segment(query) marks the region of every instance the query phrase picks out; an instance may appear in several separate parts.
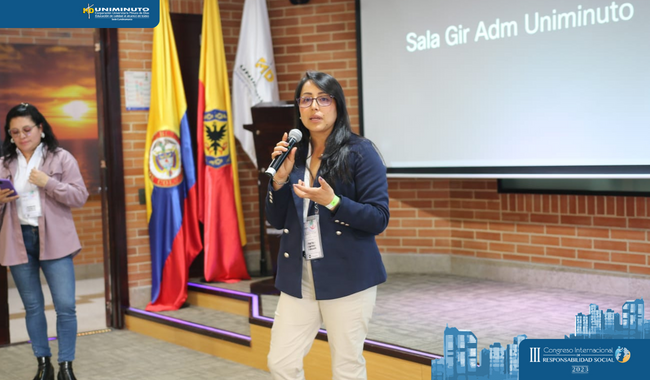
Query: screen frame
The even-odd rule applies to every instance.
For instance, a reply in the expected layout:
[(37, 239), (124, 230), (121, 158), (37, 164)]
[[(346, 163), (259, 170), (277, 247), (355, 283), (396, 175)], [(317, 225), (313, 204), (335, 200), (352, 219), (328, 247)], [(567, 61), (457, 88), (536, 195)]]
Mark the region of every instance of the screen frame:
[[(570, 188), (560, 183), (556, 183), (548, 179), (539, 179), (547, 185), (538, 187), (531, 185), (522, 186), (510, 183), (507, 179), (497, 179), (497, 192), (501, 194), (527, 194), (550, 195), (575, 195), (598, 196), (620, 196), (643, 197), (650, 197), (650, 190), (611, 190), (597, 189), (601, 186), (597, 182), (591, 181), (588, 183), (581, 184), (581, 188)], [(621, 181), (619, 180), (613, 180), (617, 182), (617, 186)], [(633, 178), (631, 181), (635, 181)]]
[[(616, 165), (600, 166), (510, 166), (496, 167), (492, 166), (480, 167), (473, 166), (463, 167), (387, 167), (387, 177), (404, 178), (490, 178), (494, 179), (505, 178), (620, 178), (628, 179), (633, 178), (650, 178), (650, 165)], [(355, 0), (356, 36), (357, 61), (358, 105), (359, 134), (365, 137), (363, 91), (363, 73), (361, 19), (361, 0)]]

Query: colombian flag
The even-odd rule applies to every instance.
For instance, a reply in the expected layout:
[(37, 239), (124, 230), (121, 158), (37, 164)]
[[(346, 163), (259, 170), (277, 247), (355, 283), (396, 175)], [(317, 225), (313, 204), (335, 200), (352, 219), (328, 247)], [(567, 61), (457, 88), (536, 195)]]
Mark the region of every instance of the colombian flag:
[(150, 311), (174, 310), (182, 306), (187, 297), (187, 284), (190, 265), (202, 247), (198, 225), (197, 191), (194, 162), (187, 116), (187, 107), (168, 6), (168, 0), (160, 0), (160, 23), (154, 28), (152, 64), (151, 99), (146, 140), (147, 145), (144, 161), (146, 194), (151, 256), (152, 288), (151, 303), (145, 308)]
[(242, 247), (246, 242), (244, 223), (239, 186), (235, 141), (232, 125), (230, 95), (219, 11), (216, 0), (204, 1), (201, 53), (199, 75), (199, 95), (197, 120), (199, 201), (199, 216), (204, 225), (204, 252), (205, 258), (204, 273), (207, 281), (234, 282), (244, 279), (250, 279), (246, 267)]

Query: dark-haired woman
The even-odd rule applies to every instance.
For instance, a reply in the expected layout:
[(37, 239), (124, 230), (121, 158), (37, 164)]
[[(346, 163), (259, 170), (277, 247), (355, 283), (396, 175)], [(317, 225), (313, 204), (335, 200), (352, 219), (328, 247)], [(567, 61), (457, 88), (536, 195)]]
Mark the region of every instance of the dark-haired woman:
[(0, 190), (0, 264), (9, 267), (26, 311), (26, 324), (33, 350), (38, 362), (37, 376), (33, 380), (54, 380), (54, 369), (50, 361), (51, 353), (48, 340), (43, 294), (38, 269), (43, 271), (51, 292), (57, 317), (59, 380), (75, 380), (72, 365), (75, 355), (77, 324), (75, 301), (75, 279), (72, 259), (81, 249), (71, 212), (71, 207), (83, 207), (88, 196), (77, 162), (71, 154), (60, 147), (50, 125), (36, 107), (25, 102), (12, 108), (6, 116), (5, 133), (0, 161), (0, 177), (11, 180), (18, 195), (9, 190)]
[[(325, 323), (331, 353), (333, 380), (367, 379), (363, 348), (375, 302), (378, 284), (385, 282), (386, 274), (375, 239), (388, 225), (389, 217), (386, 169), (380, 156), (372, 142), (352, 133), (342, 88), (334, 77), (320, 72), (307, 72), (296, 88), (296, 126), (304, 135), (298, 146), (292, 150), (272, 180), (266, 200), (266, 213), (270, 224), (283, 231), (280, 245), (276, 285), (281, 292), (273, 325), (268, 365), (274, 379), (304, 380), (303, 359), (310, 349), (321, 323)], [(271, 157), (276, 157), (287, 150), (286, 135), (276, 146)]]

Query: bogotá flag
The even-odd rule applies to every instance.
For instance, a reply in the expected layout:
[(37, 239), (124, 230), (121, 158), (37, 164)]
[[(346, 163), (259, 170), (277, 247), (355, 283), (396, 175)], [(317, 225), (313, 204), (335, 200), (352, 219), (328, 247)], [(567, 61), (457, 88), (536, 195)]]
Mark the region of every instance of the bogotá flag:
[(204, 273), (206, 281), (233, 282), (250, 278), (246, 268), (242, 246), (246, 244), (244, 223), (239, 186), (235, 139), (232, 128), (230, 94), (219, 12), (216, 1), (204, 1), (201, 51), (199, 75), (199, 95), (197, 124), (198, 154), (199, 216), (204, 225)]
[(195, 174), (195, 169), (187, 116), (187, 107), (170, 17), (167, 0), (160, 0), (160, 22), (153, 31), (151, 95), (144, 162), (144, 173), (151, 258), (152, 286), (151, 302), (145, 308), (150, 311), (173, 310), (180, 308), (187, 298), (187, 284), (190, 265), (202, 247), (198, 225), (198, 198)]

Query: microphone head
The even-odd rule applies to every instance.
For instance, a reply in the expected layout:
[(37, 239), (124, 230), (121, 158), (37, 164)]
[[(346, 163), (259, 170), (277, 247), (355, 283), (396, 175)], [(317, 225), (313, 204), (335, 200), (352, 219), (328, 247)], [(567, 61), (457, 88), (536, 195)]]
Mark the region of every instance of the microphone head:
[(289, 141), (290, 139), (294, 139), (296, 142), (300, 142), (302, 138), (302, 134), (300, 130), (298, 129), (292, 129), (289, 133), (288, 137)]

